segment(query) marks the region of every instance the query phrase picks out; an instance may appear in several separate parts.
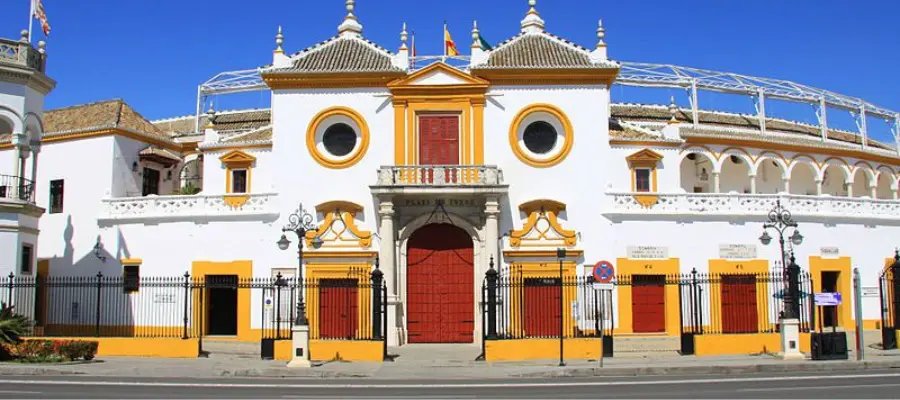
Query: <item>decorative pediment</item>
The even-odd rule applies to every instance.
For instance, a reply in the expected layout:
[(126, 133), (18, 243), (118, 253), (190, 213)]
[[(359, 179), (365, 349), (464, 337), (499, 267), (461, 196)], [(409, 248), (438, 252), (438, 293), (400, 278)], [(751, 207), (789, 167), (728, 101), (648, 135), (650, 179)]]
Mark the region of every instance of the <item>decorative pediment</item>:
[(255, 157), (240, 150), (233, 150), (220, 157), (220, 161), (224, 164), (231, 166), (242, 165), (247, 165), (251, 164), (256, 161)]
[(515, 248), (522, 247), (571, 247), (576, 245), (577, 239), (575, 231), (564, 229), (558, 221), (558, 214), (565, 210), (566, 204), (553, 200), (542, 199), (527, 202), (520, 205), (519, 210), (528, 216), (522, 230), (513, 230), (510, 234), (510, 245)]
[(478, 96), (483, 96), (486, 92), (489, 85), (488, 81), (468, 74), (441, 62), (438, 62), (405, 77), (395, 80), (387, 85), (396, 99), (415, 97), (429, 97), (447, 95)]
[(324, 215), (324, 220), (316, 231), (307, 231), (306, 238), (308, 247), (314, 250), (313, 239), (318, 238), (322, 241), (321, 248), (370, 248), (372, 232), (360, 230), (357, 226), (355, 216), (363, 211), (363, 207), (355, 203), (344, 201), (330, 201), (316, 206), (316, 212)]
[(631, 165), (636, 166), (654, 166), (663, 159), (663, 155), (660, 154), (649, 149), (644, 149), (632, 154), (625, 158)]

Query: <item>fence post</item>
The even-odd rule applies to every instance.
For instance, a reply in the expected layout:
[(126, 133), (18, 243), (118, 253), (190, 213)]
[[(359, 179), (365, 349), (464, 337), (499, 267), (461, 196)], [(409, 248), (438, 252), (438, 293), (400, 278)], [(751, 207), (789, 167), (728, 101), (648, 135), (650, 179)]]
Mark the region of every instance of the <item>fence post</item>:
[(100, 337), (101, 313), (102, 286), (102, 280), (103, 276), (102, 272), (98, 272), (97, 276), (97, 303), (96, 308), (95, 329), (95, 333), (96, 337)]
[(374, 339), (387, 339), (382, 336), (383, 328), (381, 325), (381, 320), (380, 315), (382, 311), (382, 296), (381, 289), (383, 285), (383, 273), (380, 269), (380, 262), (379, 257), (376, 257), (375, 262), (375, 268), (371, 274), (371, 284), (373, 296), (372, 319), (372, 334)]
[(188, 318), (189, 310), (189, 304), (188, 306), (189, 298), (189, 284), (190, 274), (186, 271), (183, 276), (184, 278), (184, 304), (183, 327), (183, 339), (189, 339), (188, 332), (189, 316)]
[(698, 302), (702, 300), (698, 294), (699, 289), (698, 274), (695, 266), (691, 271), (692, 281), (691, 279), (690, 302), (690, 310), (691, 314), (690, 319), (692, 333), (698, 333), (702, 334), (702, 322), (698, 316), (700, 308)]
[[(276, 315), (275, 320), (276, 340), (281, 340), (281, 309), (280, 311), (281, 303), (281, 290), (283, 283), (282, 276), (281, 272), (277, 272), (274, 288), (276, 292), (275, 307), (275, 311)], [(263, 332), (263, 336), (265, 339), (265, 332)]]
[(8, 276), (8, 299), (7, 306), (12, 307), (13, 305), (13, 300), (14, 280), (15, 275), (12, 271)]
[(853, 288), (856, 325), (856, 344), (857, 360), (864, 360), (864, 352), (865, 342), (863, 326), (862, 304), (862, 293), (860, 273), (858, 268), (854, 268), (853, 273)]
[(492, 254), (489, 263), (489, 269), (486, 273), (487, 297), (487, 339), (492, 340), (497, 340), (497, 294), (499, 273), (494, 267), (494, 259)]

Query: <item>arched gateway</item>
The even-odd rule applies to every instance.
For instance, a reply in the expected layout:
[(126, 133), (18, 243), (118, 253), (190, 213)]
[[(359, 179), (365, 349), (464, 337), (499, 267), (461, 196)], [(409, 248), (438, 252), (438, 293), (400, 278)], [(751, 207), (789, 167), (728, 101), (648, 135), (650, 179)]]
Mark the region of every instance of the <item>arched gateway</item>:
[(474, 248), (472, 239), (466, 231), (453, 225), (445, 224), (430, 224), (417, 229), (409, 239), (407, 249), (408, 343), (473, 343), (474, 319)]

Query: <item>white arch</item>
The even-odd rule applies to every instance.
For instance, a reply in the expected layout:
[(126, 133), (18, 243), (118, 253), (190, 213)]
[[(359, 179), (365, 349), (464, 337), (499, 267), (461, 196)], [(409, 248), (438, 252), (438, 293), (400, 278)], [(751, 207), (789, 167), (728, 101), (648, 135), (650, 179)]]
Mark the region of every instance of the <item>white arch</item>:
[(724, 151), (719, 156), (718, 160), (712, 161), (716, 164), (715, 171), (720, 173), (724, 165), (725, 161), (733, 155), (739, 157), (745, 162), (748, 167), (748, 171), (751, 175), (755, 172), (753, 160), (744, 153), (732, 148)]
[(15, 135), (24, 133), (24, 125), (23, 118), (14, 110), (6, 106), (0, 105), (0, 118), (7, 120), (11, 123), (12, 127), (12, 134)]
[(820, 175), (819, 176), (820, 179), (824, 179), (824, 175), (830, 166), (838, 167), (843, 172), (845, 180), (844, 183), (853, 183), (853, 173), (847, 165), (843, 163), (838, 162), (834, 159), (829, 159), (824, 162), (819, 170)]
[(763, 153), (758, 156), (755, 163), (752, 163), (751, 174), (756, 175), (759, 169), (763, 162), (768, 160), (776, 163), (780, 168), (782, 174), (781, 178), (783, 179), (788, 170), (788, 165), (783, 159), (779, 157), (775, 157), (768, 153)]
[(791, 160), (786, 171), (786, 176), (791, 176), (793, 170), (797, 165), (804, 164), (808, 165), (813, 171), (814, 178), (821, 179), (822, 171), (816, 161), (805, 156), (801, 156)]
[(44, 131), (44, 127), (43, 122), (40, 116), (33, 112), (29, 112), (25, 114), (24, 122), (26, 138), (30, 144), (35, 142), (39, 144), (42, 139)]

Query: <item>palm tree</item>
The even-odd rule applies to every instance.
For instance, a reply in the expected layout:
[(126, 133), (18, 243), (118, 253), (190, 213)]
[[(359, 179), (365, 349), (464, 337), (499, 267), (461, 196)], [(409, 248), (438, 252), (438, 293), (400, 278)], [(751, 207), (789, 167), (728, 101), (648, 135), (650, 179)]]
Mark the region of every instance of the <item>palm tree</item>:
[(25, 317), (14, 312), (14, 306), (10, 306), (5, 303), (0, 303), (0, 343), (12, 345), (21, 341), (21, 336), (27, 332), (29, 325), (29, 320)]

